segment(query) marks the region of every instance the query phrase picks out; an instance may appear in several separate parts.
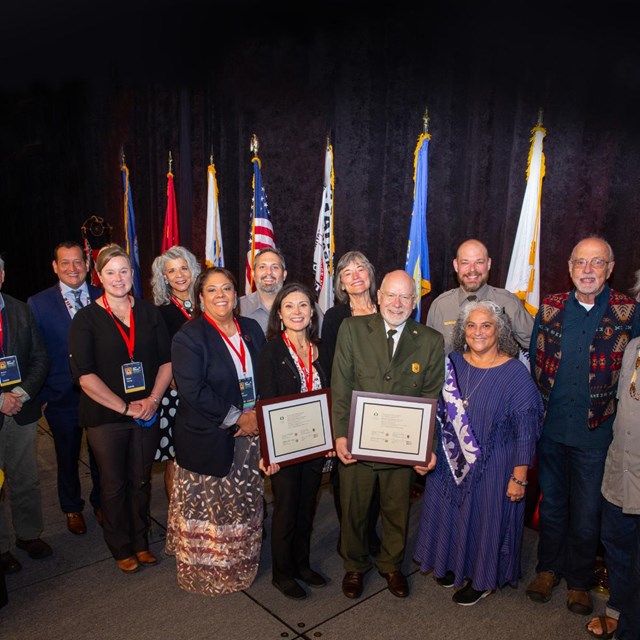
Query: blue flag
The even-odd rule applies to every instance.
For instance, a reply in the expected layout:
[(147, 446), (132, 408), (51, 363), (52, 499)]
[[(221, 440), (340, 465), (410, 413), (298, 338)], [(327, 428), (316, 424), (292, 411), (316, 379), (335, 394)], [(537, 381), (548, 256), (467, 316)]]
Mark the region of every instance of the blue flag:
[(427, 207), (428, 175), (428, 150), (430, 134), (424, 133), (419, 137), (414, 156), (414, 201), (409, 236), (405, 271), (414, 279), (417, 303), (414, 315), (415, 320), (420, 321), (421, 297), (429, 293), (431, 289), (426, 217)]
[(140, 272), (140, 265), (139, 254), (132, 197), (129, 178), (129, 171), (126, 164), (122, 163), (122, 176), (124, 196), (124, 225), (126, 241), (125, 248), (131, 260), (133, 271), (133, 296), (141, 298), (143, 293), (142, 288)]

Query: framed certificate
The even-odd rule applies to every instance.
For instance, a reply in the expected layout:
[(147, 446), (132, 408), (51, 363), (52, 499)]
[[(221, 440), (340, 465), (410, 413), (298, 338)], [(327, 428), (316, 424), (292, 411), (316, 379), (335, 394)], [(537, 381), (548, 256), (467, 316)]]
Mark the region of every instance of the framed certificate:
[(437, 400), (425, 398), (357, 391), (353, 391), (349, 426), (348, 445), (349, 450), (356, 459), (411, 466), (417, 465), (424, 466), (430, 460), (435, 423)]
[(261, 452), (266, 465), (276, 463), (285, 466), (309, 459), (321, 457), (334, 448), (330, 417), (330, 389), (324, 389), (305, 393), (278, 397), (259, 401), (256, 405), (257, 418), (260, 432)]

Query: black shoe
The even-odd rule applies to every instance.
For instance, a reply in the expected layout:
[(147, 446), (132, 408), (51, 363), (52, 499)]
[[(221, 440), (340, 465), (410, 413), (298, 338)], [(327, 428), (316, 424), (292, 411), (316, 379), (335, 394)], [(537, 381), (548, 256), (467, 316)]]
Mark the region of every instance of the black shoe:
[(16, 547), (20, 549), (25, 550), (32, 559), (42, 559), (51, 555), (53, 552), (50, 546), (40, 538), (29, 540), (24, 540), (17, 538), (16, 541)]
[(321, 575), (312, 569), (308, 568), (300, 571), (295, 577), (305, 583), (311, 587), (316, 588), (321, 588), (327, 586), (327, 580)]
[(10, 552), (0, 553), (0, 563), (2, 567), (4, 574), (11, 574), (19, 572), (22, 568), (21, 564)]
[(454, 593), (452, 599), (454, 602), (463, 606), (470, 606), (474, 605), (482, 599), (492, 594), (492, 590), (479, 591), (472, 588), (472, 581), (469, 581), (466, 586)]
[(440, 578), (436, 578), (437, 584), (445, 588), (451, 588), (454, 586), (455, 578), (455, 574), (451, 571), (446, 571), (445, 575)]
[(286, 580), (278, 581), (274, 579), (272, 581), (272, 585), (284, 594), (286, 597), (297, 600), (306, 599), (307, 594), (303, 588), (294, 580)]

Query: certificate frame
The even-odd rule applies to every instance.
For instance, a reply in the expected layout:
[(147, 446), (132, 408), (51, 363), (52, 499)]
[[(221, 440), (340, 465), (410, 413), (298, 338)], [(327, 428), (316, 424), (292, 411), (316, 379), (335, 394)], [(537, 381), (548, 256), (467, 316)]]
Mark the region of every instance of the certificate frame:
[(323, 389), (305, 393), (295, 394), (260, 400), (256, 403), (256, 412), (260, 435), (261, 452), (265, 465), (276, 463), (283, 467), (307, 460), (322, 457), (334, 449), (334, 444), (331, 423), (330, 389)]
[(437, 405), (436, 399), (358, 391), (353, 391), (348, 436), (348, 448), (354, 458), (361, 460), (411, 466), (426, 466), (431, 456)]

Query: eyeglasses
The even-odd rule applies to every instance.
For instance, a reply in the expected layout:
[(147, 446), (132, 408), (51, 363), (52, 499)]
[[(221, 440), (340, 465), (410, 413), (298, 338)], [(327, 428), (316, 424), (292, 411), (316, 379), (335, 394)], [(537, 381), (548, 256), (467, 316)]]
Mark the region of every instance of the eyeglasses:
[(583, 258), (569, 260), (572, 266), (580, 269), (584, 269), (588, 264), (594, 269), (602, 269), (606, 266), (611, 262), (599, 257), (595, 257), (590, 260)]
[(412, 302), (414, 298), (414, 294), (400, 294), (388, 292), (380, 292), (385, 301), (389, 303), (394, 303), (398, 298), (402, 304), (407, 304)]
[(635, 367), (630, 386), (630, 396), (636, 400), (640, 401), (640, 394), (637, 393), (636, 383), (638, 375), (638, 370), (640, 366), (640, 350), (639, 348), (637, 358), (635, 363)]

